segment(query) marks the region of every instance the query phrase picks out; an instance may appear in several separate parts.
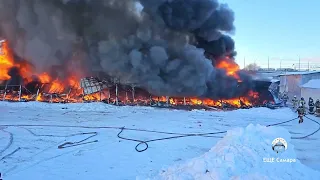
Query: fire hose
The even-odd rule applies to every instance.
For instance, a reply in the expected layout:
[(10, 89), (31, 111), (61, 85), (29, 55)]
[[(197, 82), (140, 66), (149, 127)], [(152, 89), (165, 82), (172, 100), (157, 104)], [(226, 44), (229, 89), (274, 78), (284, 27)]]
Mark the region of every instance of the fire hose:
[[(135, 148), (136, 151), (138, 152), (142, 152), (148, 149), (149, 147), (148, 143), (151, 142), (164, 140), (180, 138), (187, 137), (195, 136), (206, 137), (213, 137), (213, 136), (209, 136), (211, 135), (227, 133), (227, 131), (214, 132), (210, 133), (194, 134), (189, 134), (174, 136), (163, 138), (153, 139), (145, 141), (141, 140), (134, 139), (121, 137), (120, 134), (126, 129), (124, 126), (118, 134), (118, 138), (125, 140), (131, 141), (138, 142), (138, 143)], [(266, 127), (274, 126), (287, 123), (295, 120), (299, 118), (295, 118), (289, 120), (277, 123), (268, 125)], [(143, 144), (145, 145), (145, 148), (141, 149), (138, 148), (138, 147)], [(217, 138), (221, 138), (223, 137), (219, 137)], [(319, 125), (320, 127), (320, 124)]]
[[(28, 127), (60, 127), (73, 128), (96, 129), (118, 129), (121, 131), (117, 135), (117, 137), (124, 140), (138, 142), (135, 148), (136, 152), (141, 152), (146, 151), (149, 147), (148, 143), (158, 141), (188, 137), (193, 137), (197, 136), (200, 137), (204, 137), (223, 138), (220, 136), (213, 136), (219, 134), (227, 133), (227, 131), (223, 131), (206, 133), (188, 133), (190, 134), (168, 132), (149, 130), (144, 129), (128, 128), (124, 127), (106, 126), (96, 126), (98, 127), (90, 126), (78, 126), (70, 125), (72, 126), (64, 125), (25, 125), (0, 125), (6, 127), (23, 127), (21, 128)], [(33, 135), (38, 136), (61, 137), (68, 137), (82, 135), (91, 135), (79, 141), (70, 142), (66, 142), (58, 146), (59, 149), (62, 149), (91, 143), (98, 142), (98, 140), (88, 141), (90, 142), (84, 142), (98, 135), (98, 132), (77, 133), (65, 136), (47, 135), (38, 135), (29, 130)], [(150, 140), (140, 140), (136, 139), (128, 138), (121, 136), (124, 130), (135, 131), (146, 132), (157, 133), (161, 134), (174, 135), (169, 137), (152, 139)], [(308, 119), (318, 124), (318, 129), (310, 134), (300, 137), (292, 137), (292, 139), (303, 139), (311, 136), (320, 131), (320, 123), (306, 116), (304, 116)], [(296, 118), (274, 124), (266, 125), (268, 127), (275, 126), (293, 121), (299, 118)], [(141, 149), (138, 148), (144, 143), (145, 148)]]
[(304, 139), (313, 135), (319, 131), (320, 131), (320, 123), (315, 120), (314, 120), (310, 118), (305, 115), (303, 116), (310, 120), (316, 123), (317, 125), (318, 123), (318, 129), (310, 134), (307, 135), (302, 137), (292, 137), (292, 139)]
[[(118, 134), (118, 138), (125, 140), (137, 142), (139, 143), (135, 146), (135, 150), (138, 152), (142, 152), (148, 149), (149, 147), (148, 143), (151, 142), (164, 140), (180, 138), (185, 137), (197, 136), (206, 137), (210, 137), (223, 138), (221, 137), (213, 136), (209, 136), (212, 135), (226, 133), (227, 133), (227, 131), (223, 131), (210, 133), (194, 134), (189, 134), (174, 136), (163, 138), (153, 139), (145, 141), (141, 140), (134, 139), (122, 137), (119, 135), (127, 128), (123, 127)], [(311, 136), (320, 131), (320, 123), (306, 116), (304, 116), (308, 119), (318, 124), (318, 129), (310, 134), (300, 137), (293, 137), (290, 139), (303, 139)], [(298, 117), (289, 120), (273, 124), (267, 125), (265, 126), (268, 127), (275, 126), (287, 123), (298, 119)], [(139, 149), (138, 147), (143, 144), (145, 145), (145, 148), (143, 149)]]

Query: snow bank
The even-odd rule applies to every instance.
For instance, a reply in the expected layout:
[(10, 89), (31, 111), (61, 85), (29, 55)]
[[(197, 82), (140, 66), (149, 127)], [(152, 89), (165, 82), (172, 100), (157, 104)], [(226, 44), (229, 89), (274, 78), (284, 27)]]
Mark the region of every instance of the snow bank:
[[(153, 179), (174, 180), (188, 180), (225, 179), (242, 180), (255, 179), (259, 180), (268, 179), (297, 179), (320, 180), (320, 172), (313, 170), (302, 164), (296, 159), (296, 155), (294, 151), (294, 147), (290, 142), (290, 134), (286, 129), (279, 127), (266, 127), (259, 125), (253, 125), (251, 124), (245, 128), (238, 128), (228, 131), (227, 135), (214, 146), (210, 151), (199, 157), (182, 164), (175, 166), (163, 171), (159, 176)], [(277, 155), (272, 149), (272, 141), (279, 137), (284, 138), (288, 144), (287, 150)], [(265, 158), (270, 158), (268, 162), (264, 162)], [(291, 160), (291, 162), (277, 162), (280, 161), (285, 161), (287, 160)]]

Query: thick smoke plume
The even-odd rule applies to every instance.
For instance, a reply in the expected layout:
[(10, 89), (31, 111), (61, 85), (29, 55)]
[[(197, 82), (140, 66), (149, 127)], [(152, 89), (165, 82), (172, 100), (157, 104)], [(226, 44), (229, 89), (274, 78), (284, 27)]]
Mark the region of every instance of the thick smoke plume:
[[(71, 72), (81, 76), (85, 76), (102, 72), (108, 76), (117, 77), (121, 83), (135, 84), (145, 88), (150, 92), (156, 95), (183, 96), (206, 96), (214, 99), (235, 97), (245, 94), (251, 87), (250, 78), (243, 74), (239, 74), (243, 84), (238, 86), (238, 80), (226, 74), (224, 70), (214, 68), (215, 64), (227, 56), (231, 62), (234, 55), (234, 42), (226, 33), (234, 33), (234, 13), (225, 4), (220, 4), (215, 0), (15, 0), (7, 1), (0, 1), (0, 35), (8, 40), (16, 55), (30, 62), (35, 66), (37, 71), (54, 71), (56, 76), (63, 76)], [(142, 6), (142, 11), (137, 7)]]

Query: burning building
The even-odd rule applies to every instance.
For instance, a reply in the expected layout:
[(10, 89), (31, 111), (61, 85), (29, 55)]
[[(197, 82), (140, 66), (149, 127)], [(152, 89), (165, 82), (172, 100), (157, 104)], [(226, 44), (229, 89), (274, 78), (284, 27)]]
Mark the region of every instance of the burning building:
[[(231, 105), (235, 107), (248, 106), (256, 103), (261, 105), (264, 100), (270, 100), (268, 96), (261, 97), (261, 86), (257, 87), (249, 75), (241, 70), (234, 60), (236, 54), (234, 42), (230, 36), (234, 31), (234, 13), (227, 5), (219, 3), (215, 0), (103, 0), (99, 1), (91, 0), (53, 0), (41, 1), (37, 0), (23, 1), (0, 1), (0, 34), (5, 40), (2, 44), (2, 53), (0, 59), (0, 81), (2, 85), (2, 99), (19, 100), (23, 99), (56, 102), (74, 102), (100, 100), (105, 100), (109, 102), (129, 104), (142, 103), (152, 104), (162, 102), (175, 105), (184, 104), (215, 106)], [(79, 80), (84, 77), (98, 77), (86, 79)]]

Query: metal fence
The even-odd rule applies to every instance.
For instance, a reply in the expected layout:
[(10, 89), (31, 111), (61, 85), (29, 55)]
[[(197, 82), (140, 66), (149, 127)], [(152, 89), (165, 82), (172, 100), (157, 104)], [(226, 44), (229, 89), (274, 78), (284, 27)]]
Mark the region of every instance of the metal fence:
[(309, 71), (316, 70), (320, 70), (320, 57), (319, 59), (309, 58), (298, 58), (294, 59), (286, 58), (277, 58), (273, 57), (259, 58), (254, 58), (244, 57), (243, 59), (239, 58), (238, 57), (236, 61), (242, 68), (254, 63), (262, 69), (266, 70), (289, 69), (298, 71), (302, 71), (311, 70)]

